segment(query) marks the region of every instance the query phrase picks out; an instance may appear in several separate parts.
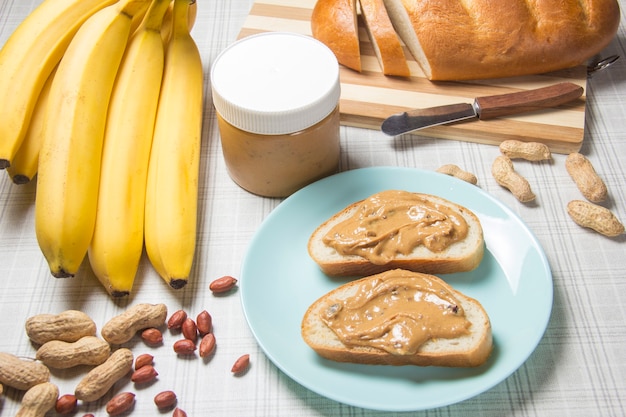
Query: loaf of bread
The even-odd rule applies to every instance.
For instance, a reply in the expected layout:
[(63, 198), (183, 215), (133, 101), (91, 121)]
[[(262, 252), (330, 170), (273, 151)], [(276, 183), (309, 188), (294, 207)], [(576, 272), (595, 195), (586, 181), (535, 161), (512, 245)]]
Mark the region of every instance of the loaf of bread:
[[(544, 73), (569, 68), (582, 64), (603, 50), (613, 39), (619, 26), (620, 12), (617, 0), (542, 0), (531, 2), (524, 0), (514, 0), (503, 2), (488, 0), (384, 0), (387, 13), (396, 31), (422, 69), (427, 78), (433, 80), (463, 80), (508, 77)], [(335, 2), (343, 2), (347, 0), (319, 0), (324, 2), (318, 9), (335, 8)], [(341, 51), (343, 44), (334, 42), (331, 47), (339, 57), (349, 53)], [(312, 18), (312, 26), (321, 24), (315, 14)], [(322, 42), (333, 42), (331, 33)], [(317, 15), (329, 15), (320, 10)], [(342, 37), (344, 33), (338, 33), (334, 36)]]
[[(437, 277), (403, 270), (392, 270), (344, 284), (319, 298), (307, 310), (301, 323), (301, 334), (305, 342), (319, 355), (333, 361), (366, 364), (406, 365), (460, 367), (473, 367), (483, 365), (492, 351), (492, 331), (488, 314), (478, 301), (457, 291)], [(399, 305), (393, 304), (397, 299), (404, 304)]]
[(591, 0), (582, 2), (578, 0), (543, 0), (532, 2), (517, 0), (502, 2), (483, 0), (460, 1), (456, 0), (384, 0), (397, 30), (428, 78), (434, 80), (454, 80), (505, 77), (543, 73), (572, 67), (583, 63), (606, 47), (613, 38), (619, 25), (619, 6), (616, 0)]
[[(331, 217), (315, 229), (308, 241), (308, 251), (310, 256), (319, 266), (325, 274), (332, 276), (363, 276), (397, 268), (433, 274), (442, 274), (474, 270), (480, 263), (484, 254), (484, 242), (483, 231), (478, 217), (468, 209), (450, 201), (430, 194), (414, 193), (398, 190), (389, 190), (384, 192), (385, 198), (391, 198), (402, 202), (405, 212), (411, 210), (418, 214), (407, 216), (407, 221), (397, 231), (390, 222), (392, 218), (387, 215), (388, 205), (379, 204), (381, 193), (374, 194), (367, 199), (353, 203)], [(352, 229), (343, 233), (353, 233), (346, 238), (333, 236), (334, 230), (347, 222), (353, 222)], [(385, 231), (385, 235), (378, 231), (372, 230), (374, 223), (377, 228), (384, 227), (388, 224), (391, 229)], [(466, 225), (466, 234), (458, 236), (456, 224), (464, 231)], [(434, 244), (444, 242), (449, 244), (442, 247)], [(369, 239), (375, 234), (380, 234), (374, 239)]]

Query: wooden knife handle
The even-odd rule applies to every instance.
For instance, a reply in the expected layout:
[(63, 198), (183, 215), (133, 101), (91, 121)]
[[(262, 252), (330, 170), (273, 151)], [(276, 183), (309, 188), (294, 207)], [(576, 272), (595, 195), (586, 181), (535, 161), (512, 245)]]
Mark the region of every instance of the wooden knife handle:
[(520, 113), (555, 107), (574, 100), (580, 97), (583, 93), (583, 87), (569, 82), (565, 82), (537, 89), (507, 94), (481, 97), (475, 99), (475, 108), (480, 120), (492, 119), (503, 116)]

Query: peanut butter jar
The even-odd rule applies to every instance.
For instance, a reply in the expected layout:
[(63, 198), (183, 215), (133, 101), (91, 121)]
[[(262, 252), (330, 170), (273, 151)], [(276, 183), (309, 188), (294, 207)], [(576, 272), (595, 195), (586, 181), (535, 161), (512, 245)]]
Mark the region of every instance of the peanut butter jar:
[(233, 43), (216, 58), (211, 70), (212, 99), (216, 110), (223, 154), (230, 177), (242, 188), (257, 195), (269, 197), (286, 197), (308, 184), (336, 172), (338, 167), (340, 154), (340, 125), (339, 102), (340, 94), (339, 67), (335, 56), (325, 45), (311, 37), (293, 33), (269, 32), (250, 36)]

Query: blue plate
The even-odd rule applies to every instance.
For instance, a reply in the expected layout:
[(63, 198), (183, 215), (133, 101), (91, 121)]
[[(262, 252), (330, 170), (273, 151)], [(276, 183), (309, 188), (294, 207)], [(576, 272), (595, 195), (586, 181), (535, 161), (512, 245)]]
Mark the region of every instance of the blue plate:
[[(288, 376), (303, 386), (321, 395), (339, 402), (368, 409), (387, 411), (412, 411), (430, 409), (457, 403), (477, 395), (495, 386), (516, 371), (532, 353), (541, 339), (547, 326), (552, 308), (553, 290), (551, 271), (545, 255), (536, 238), (518, 216), (480, 188), (443, 174), (415, 169), (394, 167), (376, 167), (343, 172), (309, 185), (286, 199), (267, 217), (251, 241), (243, 266), (240, 283), (241, 298), (246, 319), (261, 348), (273, 363)], [(348, 205), (389, 188), (437, 195), (467, 207), (479, 217), (484, 231), (486, 249), (483, 261), (475, 271), (440, 276), (455, 288), (481, 302), (491, 319), (495, 350), (486, 364), (478, 368), (459, 368), (362, 365), (338, 363), (321, 358), (306, 345), (300, 335), (301, 320), (306, 310), (316, 299), (345, 282), (325, 276), (307, 254), (307, 243), (310, 235), (318, 225)]]

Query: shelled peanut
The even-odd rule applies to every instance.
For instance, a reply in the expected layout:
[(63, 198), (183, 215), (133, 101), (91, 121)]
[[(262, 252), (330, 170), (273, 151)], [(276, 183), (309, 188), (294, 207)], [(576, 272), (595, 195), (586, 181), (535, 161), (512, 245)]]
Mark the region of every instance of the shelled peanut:
[(246, 371), (248, 368), (250, 364), (250, 355), (248, 354), (244, 354), (237, 359), (233, 365), (231, 369), (231, 372), (235, 374), (240, 374)]
[(194, 320), (188, 317), (183, 323), (181, 328), (183, 336), (187, 339), (192, 341), (195, 343), (197, 340), (198, 335), (198, 331), (197, 326)]
[(154, 396), (154, 402), (158, 409), (161, 410), (167, 409), (173, 407), (177, 401), (177, 397), (174, 391), (169, 390), (163, 391)]
[(133, 372), (131, 376), (131, 381), (137, 384), (145, 384), (154, 381), (158, 375), (158, 373), (153, 365), (148, 364), (141, 367)]
[(198, 314), (196, 318), (196, 323), (198, 332), (200, 336), (204, 336), (212, 332), (212, 316), (205, 310), (204, 310)]
[(209, 333), (203, 336), (199, 345), (199, 356), (203, 358), (207, 358), (215, 351), (216, 345), (216, 341), (215, 337), (213, 333)]
[(137, 370), (144, 366), (153, 364), (153, 359), (154, 359), (153, 355), (146, 353), (138, 355), (135, 359), (135, 362), (134, 369)]
[(173, 344), (173, 349), (177, 354), (182, 355), (192, 355), (196, 351), (197, 347), (194, 341), (185, 338), (177, 341)]
[(78, 404), (77, 398), (72, 394), (64, 394), (58, 398), (55, 404), (55, 409), (56, 413), (61, 414), (69, 414), (74, 412)]
[(234, 288), (238, 281), (236, 278), (227, 275), (214, 280), (210, 283), (209, 288), (214, 294), (223, 294), (229, 291)]
[(130, 408), (134, 405), (135, 401), (135, 394), (130, 392), (123, 392), (116, 395), (107, 402), (106, 407), (106, 412), (111, 416), (115, 416), (120, 415), (130, 410)]
[(163, 337), (162, 333), (159, 329), (154, 327), (150, 327), (141, 331), (141, 338), (147, 345), (153, 346), (160, 345), (163, 341)]
[(170, 317), (167, 322), (167, 325), (168, 329), (179, 329), (181, 328), (183, 323), (186, 319), (187, 317), (187, 313), (183, 310), (176, 310)]
[(187, 417), (187, 413), (181, 409), (177, 407), (178, 408), (175, 408), (173, 413), (172, 416), (173, 417)]

